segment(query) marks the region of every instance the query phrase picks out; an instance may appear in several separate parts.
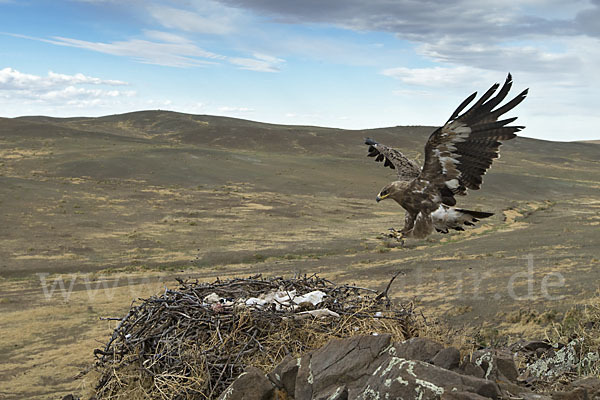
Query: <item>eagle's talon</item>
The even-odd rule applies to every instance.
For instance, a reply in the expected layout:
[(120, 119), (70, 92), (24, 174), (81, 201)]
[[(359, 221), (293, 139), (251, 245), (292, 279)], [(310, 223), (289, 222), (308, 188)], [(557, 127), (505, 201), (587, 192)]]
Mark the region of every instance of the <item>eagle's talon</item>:
[(389, 228), (390, 233), (387, 234), (388, 237), (394, 239), (400, 243), (402, 245), (404, 245), (404, 233), (401, 231), (397, 231), (397, 230), (393, 228)]

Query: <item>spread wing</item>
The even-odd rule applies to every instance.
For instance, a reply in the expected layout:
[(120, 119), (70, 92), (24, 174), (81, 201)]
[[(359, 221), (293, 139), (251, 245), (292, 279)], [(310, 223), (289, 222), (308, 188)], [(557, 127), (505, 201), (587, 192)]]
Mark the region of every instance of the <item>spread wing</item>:
[(381, 162), (385, 160), (384, 166), (397, 170), (399, 180), (412, 180), (419, 176), (421, 169), (416, 162), (408, 158), (399, 151), (397, 150), (381, 144), (370, 138), (365, 138), (365, 144), (369, 145), (368, 154), (369, 157), (376, 157), (375, 161)]
[(512, 86), (512, 78), (509, 74), (503, 86), (493, 98), (500, 84), (495, 84), (468, 110), (460, 114), (475, 98), (478, 93), (474, 93), (462, 102), (443, 127), (436, 130), (430, 137), (425, 147), (425, 161), (419, 180), (429, 191), (440, 194), (443, 203), (451, 206), (457, 204), (454, 195), (465, 195), (468, 189), (478, 190), (482, 183), (482, 178), (494, 159), (499, 157), (498, 151), (502, 140), (508, 140), (516, 137), (516, 133), (523, 129), (523, 126), (509, 126), (517, 117), (498, 121), (498, 118), (515, 107), (525, 99), (528, 89), (521, 93), (501, 107), (496, 108), (506, 97)]

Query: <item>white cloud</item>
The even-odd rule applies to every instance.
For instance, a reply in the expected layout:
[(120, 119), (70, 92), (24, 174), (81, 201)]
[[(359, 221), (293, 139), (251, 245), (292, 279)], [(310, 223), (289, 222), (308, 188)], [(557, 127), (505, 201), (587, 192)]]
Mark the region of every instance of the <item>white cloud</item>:
[[(83, 108), (92, 105), (110, 104), (123, 98), (134, 97), (137, 93), (133, 90), (120, 90), (105, 88), (112, 86), (120, 86), (129, 85), (125, 82), (88, 76), (81, 73), (72, 75), (56, 73), (51, 71), (45, 76), (24, 73), (9, 67), (0, 70), (0, 95), (5, 101), (4, 108), (10, 108), (14, 104), (34, 104), (46, 106), (53, 106)], [(90, 84), (97, 88), (89, 88)]]
[(242, 113), (246, 113), (255, 111), (251, 108), (245, 107), (235, 107), (227, 106), (223, 106), (218, 108), (219, 113), (220, 112), (225, 112)]
[(41, 93), (26, 92), (22, 93), (23, 97), (28, 97), (38, 101), (65, 101), (71, 104), (77, 104), (78, 101), (83, 100), (106, 98), (127, 97), (135, 96), (136, 92), (132, 91), (107, 90), (99, 89), (92, 89), (70, 86), (69, 86), (59, 90), (53, 90)]
[(202, 15), (198, 12), (170, 7), (165, 6), (153, 5), (148, 10), (151, 16), (164, 27), (189, 32), (208, 34), (222, 35), (230, 33), (234, 30), (234, 21), (237, 13), (231, 10), (216, 10), (214, 6), (203, 8)]
[[(186, 67), (213, 64), (224, 57), (218, 54), (207, 51), (200, 48), (193, 43), (188, 41), (166, 42), (159, 42), (142, 39), (133, 39), (109, 43), (97, 42), (93, 42), (70, 38), (62, 37), (53, 37), (52, 40), (44, 40), (57, 45), (81, 48), (113, 55), (130, 57), (144, 63), (178, 67)], [(176, 37), (172, 35), (170, 37), (172, 41)]]
[(144, 30), (144, 35), (148, 38), (156, 40), (163, 42), (172, 43), (190, 43), (190, 40), (183, 36), (169, 32), (162, 31), (156, 30)]
[(481, 42), (477, 43), (459, 38), (446, 37), (439, 40), (435, 40), (420, 45), (417, 49), (418, 53), (436, 62), (457, 65), (466, 65), (470, 67), (499, 71), (535, 71), (539, 73), (551, 73), (555, 71), (566, 71), (580, 69), (581, 55), (572, 53), (563, 45), (554, 47), (562, 47), (553, 51), (546, 49), (557, 43), (547, 38), (543, 40), (529, 40), (518, 45), (498, 44), (485, 43)]
[(136, 39), (106, 43), (102, 42), (92, 42), (78, 39), (62, 37), (54, 37), (50, 39), (45, 39), (17, 34), (8, 34), (17, 37), (50, 43), (55, 45), (79, 48), (117, 56), (129, 57), (143, 63), (183, 68), (221, 64), (223, 62), (227, 62), (241, 69), (263, 72), (278, 72), (285, 60), (264, 54), (254, 53), (252, 57), (230, 57), (201, 49), (192, 41), (180, 35), (167, 32), (152, 30), (144, 31), (146, 37), (156, 40)]
[(73, 75), (60, 74), (50, 71), (47, 76), (40, 76), (24, 73), (8, 67), (0, 70), (0, 90), (19, 90), (42, 91), (61, 86), (68, 85), (88, 84), (97, 85), (105, 85), (116, 86), (127, 85), (126, 82), (115, 80), (107, 80), (94, 77), (90, 77), (80, 73)]
[(466, 82), (471, 82), (475, 79), (482, 82), (488, 82), (493, 81), (494, 74), (476, 69), (471, 67), (462, 66), (454, 67), (444, 67), (439, 66), (427, 68), (412, 68), (400, 67), (387, 69), (382, 72), (383, 74), (397, 79), (406, 84), (419, 86), (444, 88), (449, 86), (464, 87)]
[(238, 66), (242, 69), (263, 72), (276, 72), (280, 71), (280, 67), (285, 61), (285, 60), (270, 56), (261, 54), (253, 54), (254, 58), (246, 58), (232, 57), (228, 58), (228, 61), (233, 64)]

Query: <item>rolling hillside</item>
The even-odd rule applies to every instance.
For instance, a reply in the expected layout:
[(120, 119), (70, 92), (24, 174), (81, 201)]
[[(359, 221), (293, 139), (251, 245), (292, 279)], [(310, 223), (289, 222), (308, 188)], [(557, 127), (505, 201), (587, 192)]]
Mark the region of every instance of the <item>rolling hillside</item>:
[(87, 385), (72, 378), (92, 362), (91, 350), (112, 333), (113, 321), (99, 321), (99, 317), (124, 315), (132, 300), (164, 291), (177, 277), (205, 279), (261, 273), (268, 276), (317, 273), (336, 282), (350, 282), (382, 290), (395, 272), (402, 272), (389, 293), (398, 300), (413, 302), (428, 315), (437, 316), (457, 327), (482, 332), (481, 340), (490, 340), (499, 335), (541, 337), (544, 328), (570, 307), (594, 296), (600, 280), (600, 145), (591, 143), (560, 143), (518, 138), (501, 147), (502, 156), (487, 175), (482, 189), (458, 200), (460, 206), (497, 213), (468, 231), (408, 241), (403, 247), (385, 237), (388, 228), (403, 225), (403, 210), (392, 202), (375, 203), (376, 193), (394, 177), (394, 172), (366, 157), (365, 136), (399, 148), (418, 160), (432, 127), (399, 127), (354, 131), (309, 127), (272, 125), (236, 119), (155, 111), (101, 117), (59, 119), (46, 117), (0, 118), (0, 334), (4, 339), (0, 346), (0, 377), (9, 398), (57, 398)]
[[(363, 137), (374, 137), (379, 141), (400, 148), (414, 158), (422, 160), (422, 148), (432, 127), (400, 127), (353, 131), (313, 127), (273, 125), (222, 117), (189, 115), (163, 111), (146, 111), (98, 118), (70, 118), (28, 117), (0, 120), (0, 174), (3, 214), (0, 276), (25, 275), (43, 268), (53, 272), (88, 271), (131, 265), (187, 264), (198, 255), (201, 265), (224, 264), (247, 261), (248, 257), (293, 256), (309, 253), (325, 254), (353, 251), (389, 227), (403, 224), (402, 210), (390, 202), (377, 205), (372, 198), (395, 174), (367, 157)], [(519, 138), (505, 144), (482, 189), (460, 200), (462, 205), (498, 212), (533, 202), (586, 204), (585, 199), (597, 199), (600, 187), (599, 146), (587, 143), (561, 143)], [(300, 242), (290, 239), (303, 232)]]

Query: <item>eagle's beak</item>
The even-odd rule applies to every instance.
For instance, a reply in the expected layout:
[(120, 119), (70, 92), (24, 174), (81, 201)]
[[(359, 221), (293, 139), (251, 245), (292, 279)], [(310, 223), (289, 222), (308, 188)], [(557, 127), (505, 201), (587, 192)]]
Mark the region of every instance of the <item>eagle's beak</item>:
[(377, 202), (381, 202), (379, 201), (386, 199), (388, 196), (389, 198), (390, 193), (389, 192), (387, 193), (386, 194), (382, 196), (381, 193), (377, 195), (376, 200)]

